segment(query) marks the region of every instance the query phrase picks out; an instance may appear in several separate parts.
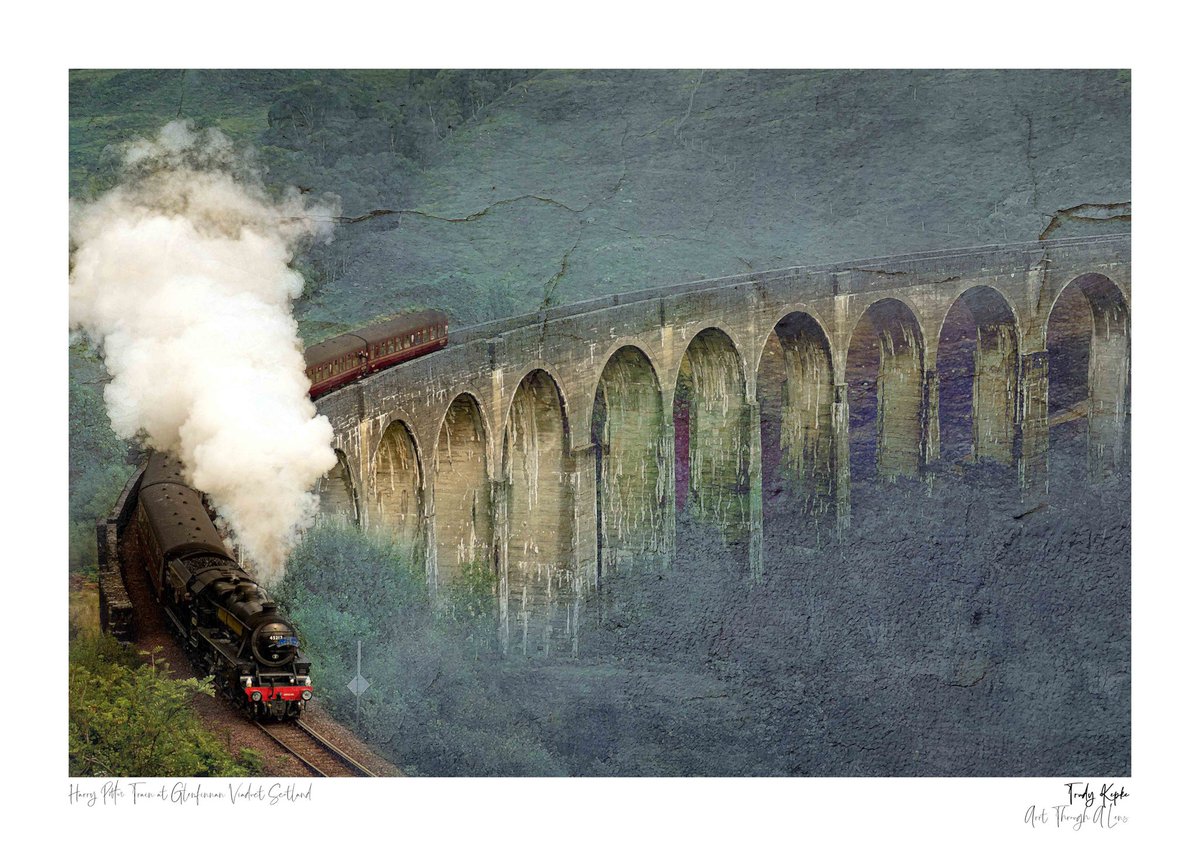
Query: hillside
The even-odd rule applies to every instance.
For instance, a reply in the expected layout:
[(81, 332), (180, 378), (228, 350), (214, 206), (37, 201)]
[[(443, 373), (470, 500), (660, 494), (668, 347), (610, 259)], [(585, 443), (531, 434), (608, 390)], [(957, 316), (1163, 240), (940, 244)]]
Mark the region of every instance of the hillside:
[[(462, 324), (611, 292), (756, 269), (962, 245), (1038, 238), (1062, 211), (1082, 206), (1081, 216), (1104, 217), (1129, 213), (1129, 75), (1116, 72), (531, 71), (469, 116), (435, 139), (413, 102), (424, 89), (404, 72), (140, 72), (74, 80), (72, 103), (72, 190), (82, 191), (89, 162), (109, 145), (176, 117), (193, 115), (259, 147), (271, 181), (340, 196), (346, 220), (334, 245), (315, 254), (321, 288), (299, 310), (310, 322), (353, 323), (410, 304), (446, 306)], [(1067, 219), (1054, 236), (1126, 227), (1126, 222), (1085, 223)]]

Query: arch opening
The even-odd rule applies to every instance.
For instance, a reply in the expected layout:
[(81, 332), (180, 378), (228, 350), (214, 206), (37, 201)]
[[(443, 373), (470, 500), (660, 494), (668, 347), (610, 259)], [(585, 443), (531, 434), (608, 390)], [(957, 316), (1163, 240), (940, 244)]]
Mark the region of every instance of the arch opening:
[(991, 287), (977, 286), (959, 295), (948, 311), (939, 334), (937, 361), (940, 457), (947, 462), (992, 462), (1010, 468), (1015, 464), (1016, 421), (1020, 356), (1015, 315), (1002, 295)]
[(600, 574), (602, 581), (647, 564), (649, 560), (660, 556), (667, 548), (666, 528), (667, 476), (666, 456), (669, 451), (660, 385), (649, 358), (638, 348), (626, 345), (615, 352), (606, 363), (596, 389), (591, 424), (591, 438), (596, 451), (597, 533)]
[(410, 550), (413, 560), (420, 560), (424, 550), (424, 517), (421, 470), (414, 441), (407, 427), (398, 420), (387, 426), (375, 455), (374, 468), (374, 526), (393, 537), (405, 550)]
[(683, 357), (676, 383), (673, 408), (675, 431), (676, 500), (679, 513), (691, 514), (721, 527), (728, 541), (742, 541), (749, 534), (749, 509), (750, 409), (746, 399), (745, 379), (739, 354), (731, 339), (722, 331), (710, 328), (702, 331), (691, 341)]
[(468, 394), (461, 394), (450, 404), (442, 421), (434, 461), (434, 488), (436, 500), (435, 541), (435, 576), (438, 587), (459, 581), (471, 569), (481, 569), (494, 574), (492, 498), (487, 462), (487, 438), (481, 411), (475, 398)]
[(348, 463), (345, 454), (339, 450), (334, 450), (338, 461), (333, 468), (318, 480), (315, 490), (318, 500), (318, 509), (322, 521), (360, 526), (359, 504)]
[(797, 504), (803, 513), (822, 515), (829, 513), (835, 504), (835, 451), (832, 410), (834, 392), (833, 369), (829, 341), (813, 316), (795, 311), (777, 323), (767, 340), (760, 360), (756, 384), (761, 416), (764, 509), (769, 510), (786, 500), (786, 512), (792, 512)]
[(1130, 355), (1129, 306), (1117, 285), (1101, 274), (1086, 274), (1071, 281), (1058, 297), (1049, 316), (1046, 329), (1048, 381), (1047, 388), (1047, 414), (1049, 429), (1049, 445), (1055, 464), (1070, 475), (1078, 462), (1085, 462), (1093, 476), (1103, 476), (1127, 465), (1129, 430)]
[(509, 647), (527, 655), (554, 651), (555, 644), (575, 636), (578, 588), (573, 561), (574, 500), (565, 408), (557, 384), (547, 372), (537, 369), (523, 378), (514, 396), (504, 430), (504, 478), (508, 482), (507, 509), (508, 536), (502, 574), (502, 635)]
[(885, 299), (873, 303), (859, 320), (854, 328), (847, 353), (846, 372), (850, 410), (850, 478), (864, 479), (876, 476), (888, 480), (918, 475), (921, 461), (924, 349), (919, 323), (910, 308), (899, 300)]

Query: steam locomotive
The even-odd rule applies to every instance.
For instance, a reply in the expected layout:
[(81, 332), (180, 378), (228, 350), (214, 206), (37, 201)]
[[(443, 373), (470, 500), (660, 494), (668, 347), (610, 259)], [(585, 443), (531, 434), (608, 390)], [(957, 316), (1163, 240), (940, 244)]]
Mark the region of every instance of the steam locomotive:
[(216, 686), (254, 717), (290, 718), (299, 716), (312, 696), (310, 663), (300, 651), (296, 630), (265, 591), (228, 554), (199, 493), (185, 483), (180, 462), (157, 453), (150, 458), (142, 480), (132, 527), (137, 553), (146, 566), (155, 595), (199, 670), (214, 677)]
[(445, 347), (448, 335), (448, 319), (445, 313), (432, 309), (396, 316), (326, 340), (305, 350), (306, 373), (311, 384), (309, 395), (313, 399), (374, 372)]

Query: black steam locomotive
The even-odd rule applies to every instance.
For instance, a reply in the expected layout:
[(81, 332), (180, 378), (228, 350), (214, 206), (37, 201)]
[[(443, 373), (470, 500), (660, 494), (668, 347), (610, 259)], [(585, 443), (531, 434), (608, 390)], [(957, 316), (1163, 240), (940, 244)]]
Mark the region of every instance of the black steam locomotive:
[(289, 718), (299, 716), (312, 696), (310, 665), (300, 650), (296, 631), (264, 590), (228, 554), (199, 493), (185, 483), (179, 462), (157, 453), (150, 459), (142, 479), (133, 523), (134, 541), (148, 571), (155, 594), (199, 670), (214, 677), (216, 686), (255, 717)]

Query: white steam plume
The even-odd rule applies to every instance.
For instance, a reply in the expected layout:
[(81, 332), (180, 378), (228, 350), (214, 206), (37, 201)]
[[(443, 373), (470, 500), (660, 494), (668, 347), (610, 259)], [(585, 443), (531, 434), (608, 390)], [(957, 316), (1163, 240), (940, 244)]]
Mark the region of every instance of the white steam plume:
[(191, 484), (206, 493), (263, 580), (277, 580), (298, 531), (312, 523), (318, 504), (310, 489), (336, 463), (330, 423), (312, 406), (291, 301), (302, 292), (303, 278), (288, 266), (298, 245), (311, 238), (328, 238), (337, 208), (307, 204), (297, 190), (273, 199), (248, 159), (219, 130), (195, 131), (185, 122), (165, 125), (155, 140), (140, 140), (126, 147), (123, 182), (92, 202), (72, 204), (71, 219), (70, 327), (83, 331), (102, 351), (111, 379), (104, 394), (113, 430), (122, 438), (141, 437), (151, 447), (180, 457)]

